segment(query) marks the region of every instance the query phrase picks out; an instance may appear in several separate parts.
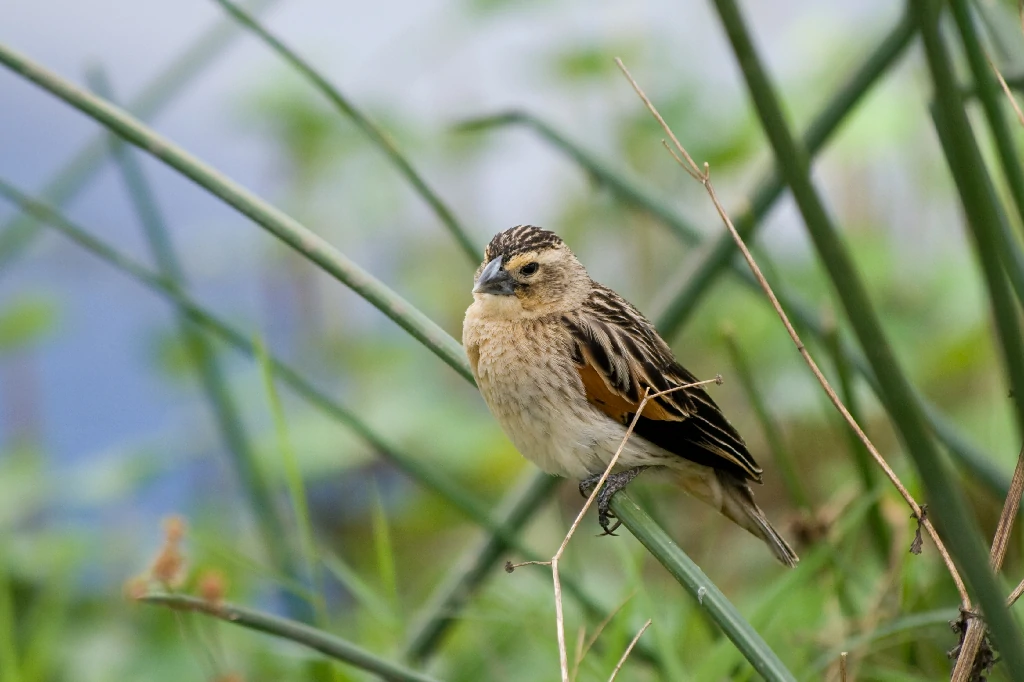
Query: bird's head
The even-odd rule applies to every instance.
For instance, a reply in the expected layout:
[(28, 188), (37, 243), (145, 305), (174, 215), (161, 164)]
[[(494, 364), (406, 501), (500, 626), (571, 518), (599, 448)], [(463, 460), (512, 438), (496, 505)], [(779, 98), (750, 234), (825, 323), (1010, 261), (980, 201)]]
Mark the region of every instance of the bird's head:
[(582, 302), (590, 288), (590, 279), (581, 263), (559, 237), (552, 232), (531, 226), (522, 225), (511, 228), (496, 235), (487, 246), (483, 262), (476, 272), (473, 291), (475, 300), (496, 315), (503, 317), (537, 317), (547, 314), (566, 312), (577, 307)]

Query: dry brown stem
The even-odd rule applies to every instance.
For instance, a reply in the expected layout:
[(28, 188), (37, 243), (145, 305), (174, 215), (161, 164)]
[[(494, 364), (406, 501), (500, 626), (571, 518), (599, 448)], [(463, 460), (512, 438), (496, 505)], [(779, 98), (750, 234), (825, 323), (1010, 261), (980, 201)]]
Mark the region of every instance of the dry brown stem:
[[(991, 57), (986, 50), (985, 55), (990, 66), (997, 78), (1006, 96), (1015, 112), (1020, 123), (1024, 127), (1024, 113), (1021, 109), (1012, 92), (1000, 71), (996, 66)], [(1024, 30), (1024, 0), (1021, 0), (1021, 5), (1022, 11), (1021, 15), (1022, 25), (1022, 30)]]
[(1024, 580), (1022, 580), (1012, 592), (1008, 598), (1007, 603), (1007, 607), (1013, 606), (1016, 602), (1024, 593)]
[[(1007, 497), (996, 528), (990, 552), (990, 565), (995, 573), (999, 573), (1007, 548), (1011, 529), (1018, 512), (1024, 485), (1024, 447), (1021, 448)], [(959, 648), (956, 665), (951, 678), (952, 682), (966, 682), (971, 679), (975, 671), (975, 663), (978, 653), (985, 641), (987, 632), (984, 620), (978, 617), (968, 619), (966, 634)], [(1010, 602), (1011, 606), (1015, 598), (1011, 593)]]
[(661, 396), (685, 389), (707, 385), (713, 383), (722, 384), (722, 379), (719, 374), (715, 379), (707, 380), (678, 386), (651, 394), (649, 387), (645, 389), (643, 398), (618, 448), (569, 529), (563, 541), (550, 561), (531, 561), (506, 565), (506, 571), (511, 572), (516, 568), (529, 565), (545, 565), (551, 567), (553, 576), (556, 616), (557, 638), (562, 682), (570, 682), (564, 623), (564, 613), (559, 568), (559, 562), (569, 542), (586, 513), (600, 492), (616, 464), (648, 402)]
[(840, 678), (841, 682), (848, 682), (848, 652), (841, 652), (840, 657)]
[(965, 586), (952, 560), (933, 525), (927, 518), (922, 518), (921, 509), (904, 485), (844, 405), (807, 350), (753, 257), (718, 199), (710, 179), (710, 170), (706, 162), (702, 172), (680, 143), (655, 107), (618, 57), (615, 61), (637, 93), (668, 136), (679, 153), (685, 158), (685, 162), (663, 141), (667, 149), (686, 172), (703, 185), (710, 197), (719, 215), (725, 224), (756, 278), (784, 325), (792, 341), (833, 404), (856, 434), (922, 524), (934, 542), (957, 588), (965, 607), (970, 609), (970, 600)]

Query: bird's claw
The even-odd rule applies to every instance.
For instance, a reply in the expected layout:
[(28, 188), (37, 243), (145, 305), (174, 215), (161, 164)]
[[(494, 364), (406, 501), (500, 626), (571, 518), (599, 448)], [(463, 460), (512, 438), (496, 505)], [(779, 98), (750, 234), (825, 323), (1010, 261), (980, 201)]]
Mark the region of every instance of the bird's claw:
[[(616, 536), (614, 532), (621, 524), (609, 507), (614, 494), (623, 489), (638, 475), (648, 467), (641, 466), (617, 473), (610, 474), (597, 497), (598, 521), (604, 532), (599, 535), (607, 535)], [(603, 474), (595, 474), (580, 481), (579, 486), (580, 493), (585, 497), (589, 498)], [(615, 524), (611, 525), (611, 519), (615, 519)]]

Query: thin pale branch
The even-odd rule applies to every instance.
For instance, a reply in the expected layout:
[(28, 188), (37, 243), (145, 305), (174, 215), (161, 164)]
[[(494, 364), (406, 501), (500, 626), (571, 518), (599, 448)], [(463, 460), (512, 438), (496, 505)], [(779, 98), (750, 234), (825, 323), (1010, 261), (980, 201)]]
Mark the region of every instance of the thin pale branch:
[[(986, 58), (1012, 107), (1015, 112), (1019, 122), (1024, 126), (1024, 114), (1004, 77), (993, 61), (990, 55), (986, 51)], [(1021, 0), (1023, 7), (1024, 5), (1024, 0)], [(1024, 19), (1024, 13), (1021, 18)]]
[(613, 682), (626, 661), (629, 655), (641, 637), (651, 624), (653, 619), (648, 619), (630, 642), (617, 664), (609, 678), (609, 682)]
[(932, 538), (949, 571), (965, 605), (970, 605), (970, 600), (963, 582), (946, 549), (930, 521), (922, 515), (920, 507), (867, 435), (846, 408), (806, 348), (736, 228), (718, 199), (711, 181), (708, 165), (701, 171), (673, 134), (656, 109), (620, 59), (616, 59), (617, 64), (647, 107), (659, 122), (680, 153), (686, 159), (687, 165), (666, 145), (673, 157), (704, 186), (720, 216), (779, 317), (800, 354), (834, 405), (887, 476)]
[(1007, 600), (1007, 606), (1013, 606), (1016, 602), (1024, 593), (1024, 580), (1022, 580), (1013, 591), (1012, 591)]

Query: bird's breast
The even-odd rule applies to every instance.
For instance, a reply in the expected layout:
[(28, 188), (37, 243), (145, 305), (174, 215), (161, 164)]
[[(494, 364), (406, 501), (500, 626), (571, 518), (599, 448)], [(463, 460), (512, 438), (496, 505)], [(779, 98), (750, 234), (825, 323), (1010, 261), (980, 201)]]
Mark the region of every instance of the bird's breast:
[(467, 313), (463, 338), (482, 396), (503, 429), (521, 453), (549, 473), (582, 478), (590, 472), (593, 430), (587, 426), (593, 419), (593, 410), (587, 402), (581, 381), (571, 359), (568, 334), (556, 324), (533, 320), (522, 322), (483, 320), (475, 318), (472, 307)]

